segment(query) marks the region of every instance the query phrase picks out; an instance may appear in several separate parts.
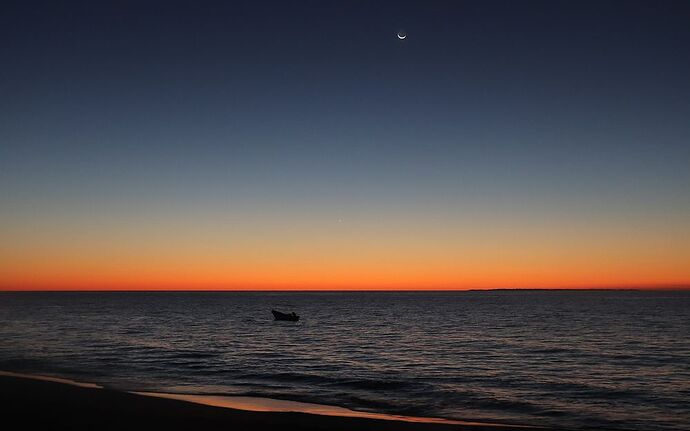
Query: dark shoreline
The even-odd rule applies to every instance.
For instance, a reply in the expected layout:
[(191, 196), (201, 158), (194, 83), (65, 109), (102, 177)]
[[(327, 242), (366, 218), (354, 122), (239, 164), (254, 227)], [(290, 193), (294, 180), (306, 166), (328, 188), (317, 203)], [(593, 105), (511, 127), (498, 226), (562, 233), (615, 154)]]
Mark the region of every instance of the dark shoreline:
[(210, 406), (182, 401), (145, 396), (112, 390), (81, 387), (68, 384), (18, 377), (0, 376), (0, 402), (3, 408), (4, 422), (21, 424), (22, 428), (44, 427), (50, 429), (90, 430), (97, 429), (115, 430), (149, 427), (171, 430), (249, 429), (254, 430), (275, 429), (322, 430), (406, 430), (410, 431), (475, 430), (492, 431), (545, 430), (541, 428), (485, 425), (460, 425), (421, 423), (361, 418), (329, 416), (301, 413), (269, 412), (257, 412)]

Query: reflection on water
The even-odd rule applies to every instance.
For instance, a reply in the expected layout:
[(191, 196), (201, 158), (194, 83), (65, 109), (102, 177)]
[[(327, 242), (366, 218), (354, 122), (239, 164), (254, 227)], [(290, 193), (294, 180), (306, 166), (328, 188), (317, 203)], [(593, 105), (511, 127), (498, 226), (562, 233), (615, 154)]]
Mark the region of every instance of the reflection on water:
[(44, 381), (66, 384), (74, 386), (86, 388), (101, 389), (102, 387), (98, 385), (93, 383), (79, 382), (72, 380), (63, 378), (59, 378), (51, 376), (33, 375), (3, 371), (0, 371), (0, 376), (26, 378)]
[[(690, 292), (520, 292), (417, 293), (0, 293), (0, 369), (61, 376), (131, 391), (170, 392), (197, 395), (263, 397), (335, 405), (367, 412), (527, 424), (632, 429), (686, 429), (690, 419), (690, 360)], [(270, 309), (294, 310), (303, 317), (299, 322), (274, 322)]]
[[(262, 412), (296, 412), (332, 416), (351, 417), (424, 423), (433, 423), (467, 425), (490, 425), (498, 427), (505, 426), (501, 424), (494, 424), (443, 419), (383, 414), (352, 410), (341, 407), (310, 403), (254, 397), (229, 396), (195, 395), (167, 393), (133, 392), (141, 395), (180, 400), (212, 406)], [(514, 429), (515, 425), (504, 425)]]

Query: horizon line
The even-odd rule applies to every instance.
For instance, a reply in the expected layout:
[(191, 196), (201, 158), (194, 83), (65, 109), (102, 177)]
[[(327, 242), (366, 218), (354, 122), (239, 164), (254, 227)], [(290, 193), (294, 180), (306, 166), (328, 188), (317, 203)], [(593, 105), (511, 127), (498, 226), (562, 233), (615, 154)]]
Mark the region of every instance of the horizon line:
[(124, 289), (11, 289), (0, 289), (0, 293), (39, 292), (105, 292), (121, 293), (124, 292), (139, 292), (146, 293), (159, 292), (163, 293), (168, 292), (182, 292), (186, 293), (193, 292), (207, 293), (212, 292), (290, 292), (298, 293), (313, 292), (351, 292), (355, 293), (360, 292), (413, 292), (422, 293), (445, 292), (485, 292), (508, 291), (690, 291), (690, 285), (686, 286), (678, 286), (642, 287), (602, 287), (548, 288), (537, 287), (529, 288), (484, 288), (462, 289), (369, 289), (331, 289), (327, 288), (321, 289), (240, 289)]

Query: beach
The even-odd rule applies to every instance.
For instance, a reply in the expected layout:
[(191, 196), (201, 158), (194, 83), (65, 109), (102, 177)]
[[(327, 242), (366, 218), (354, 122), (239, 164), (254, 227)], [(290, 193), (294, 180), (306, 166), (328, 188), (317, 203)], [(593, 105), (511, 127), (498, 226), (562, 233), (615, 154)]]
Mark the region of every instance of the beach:
[(467, 425), (412, 422), (351, 417), (344, 417), (288, 412), (249, 411), (212, 406), (183, 401), (136, 394), (57, 381), (48, 381), (31, 378), (2, 375), (0, 379), (0, 403), (2, 403), (5, 423), (16, 423), (28, 428), (63, 429), (75, 430), (151, 428), (173, 430), (245, 429), (250, 430), (275, 429), (319, 430), (400, 430), (404, 431), (485, 430), (533, 430), (545, 428), (518, 427), (498, 425)]

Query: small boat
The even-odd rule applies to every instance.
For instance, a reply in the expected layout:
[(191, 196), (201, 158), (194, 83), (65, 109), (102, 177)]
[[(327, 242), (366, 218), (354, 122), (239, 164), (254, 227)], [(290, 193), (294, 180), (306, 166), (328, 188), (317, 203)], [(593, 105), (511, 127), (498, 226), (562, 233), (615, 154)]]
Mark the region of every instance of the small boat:
[(299, 316), (297, 315), (293, 312), (288, 314), (287, 313), (283, 313), (275, 310), (271, 310), (275, 320), (290, 321), (295, 321), (295, 322), (299, 320)]

